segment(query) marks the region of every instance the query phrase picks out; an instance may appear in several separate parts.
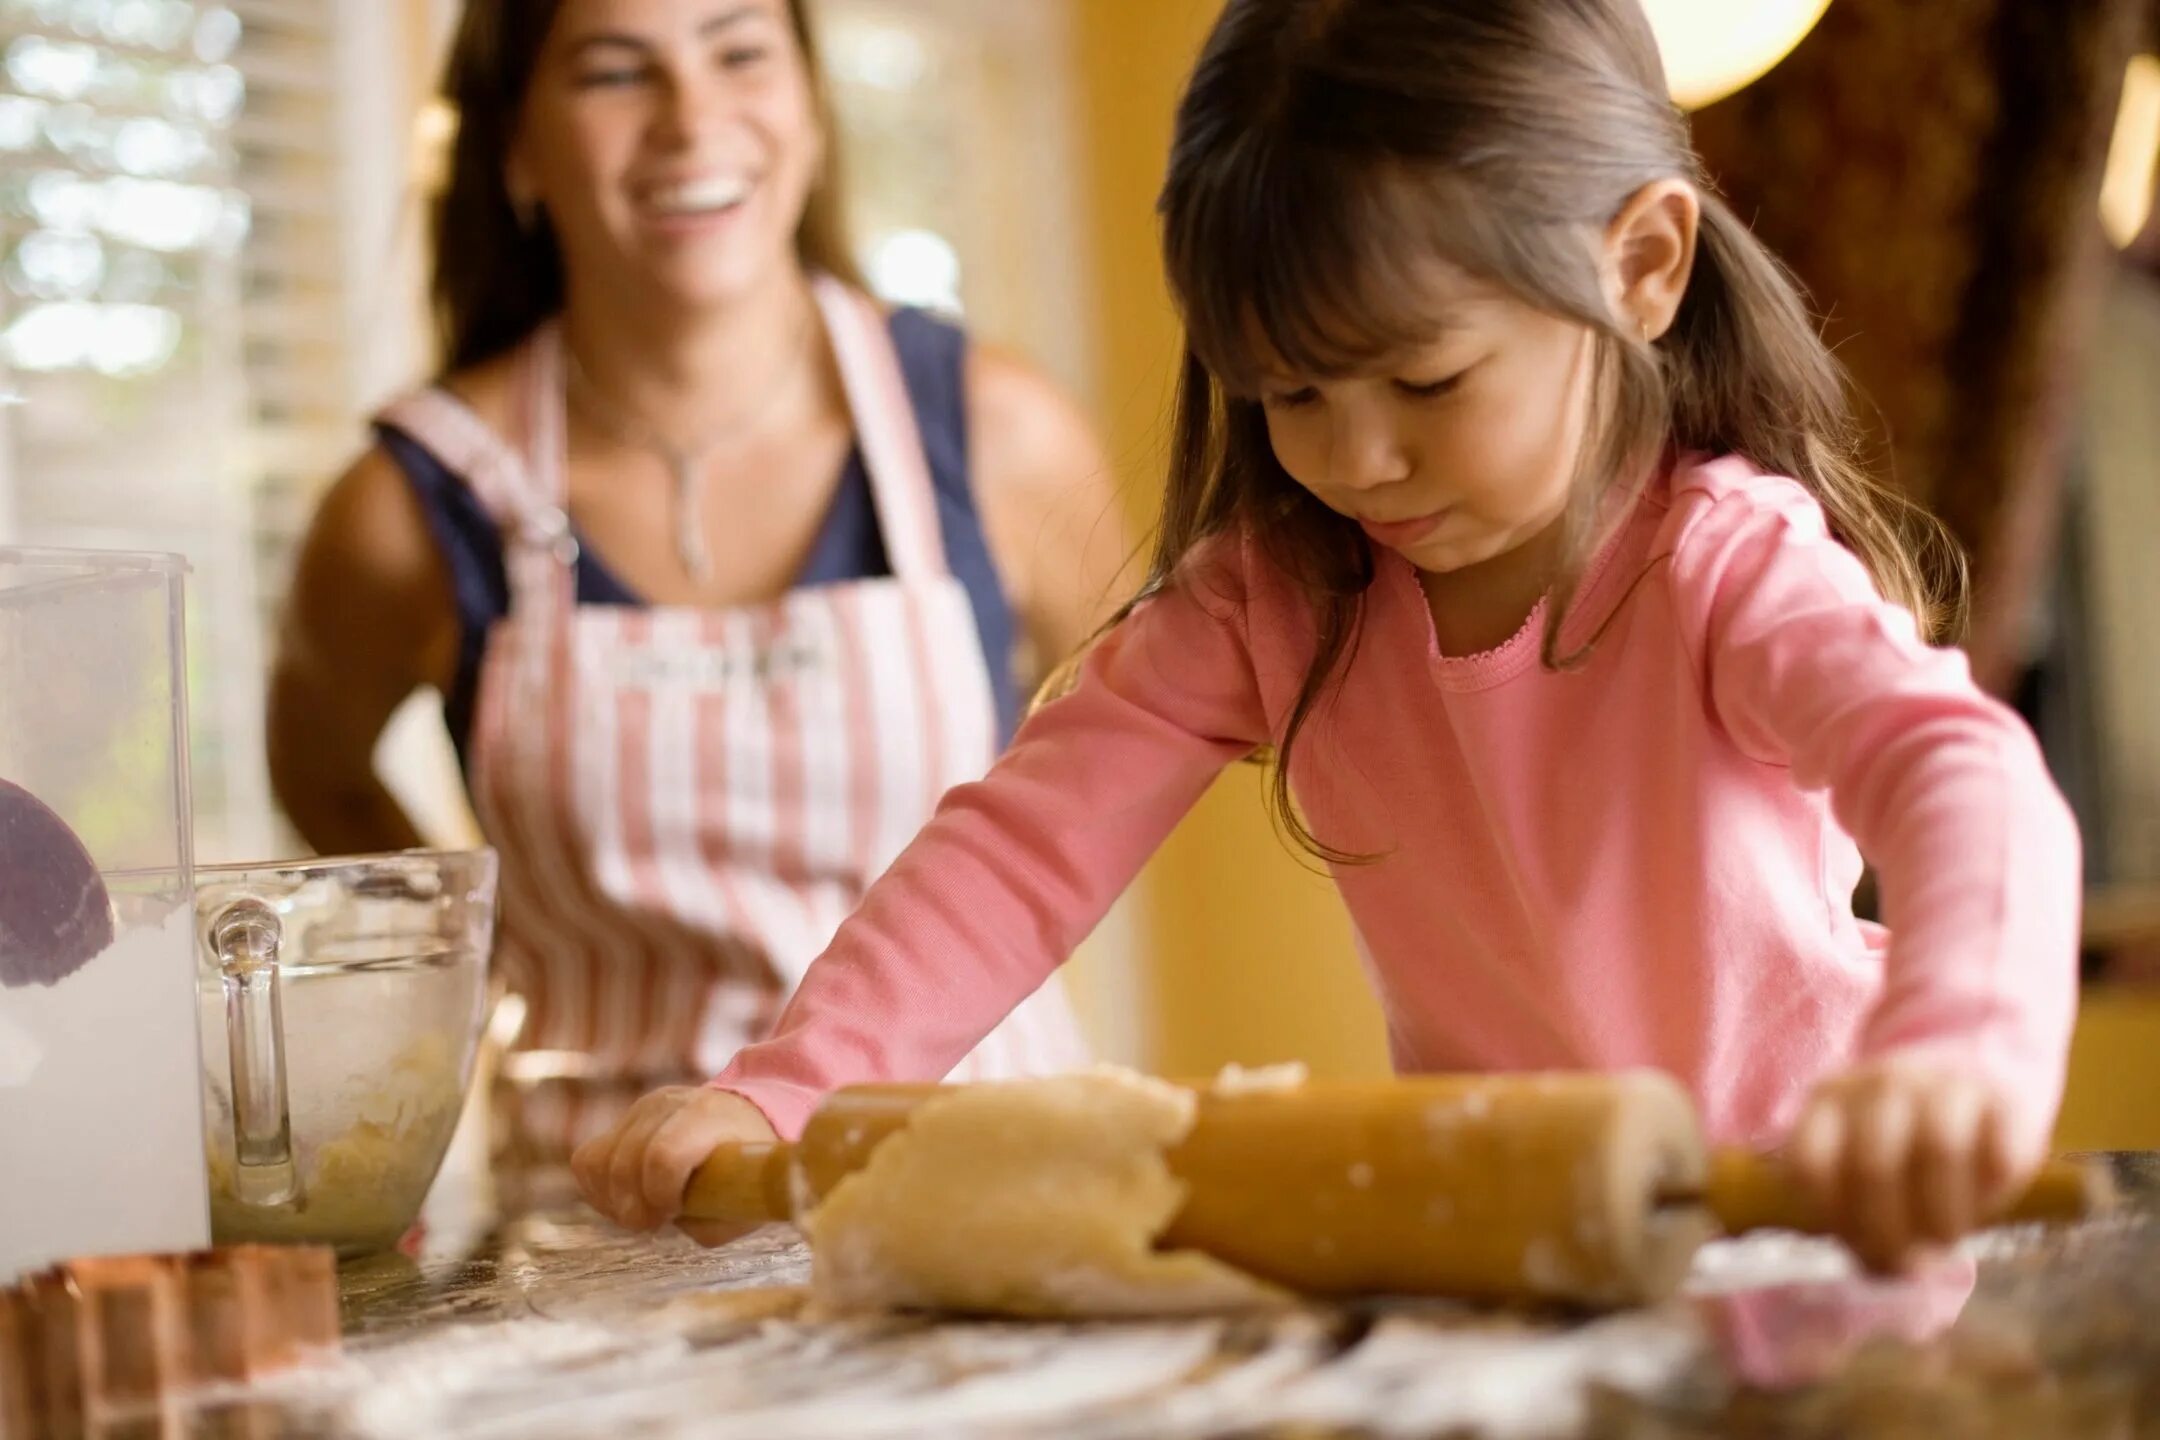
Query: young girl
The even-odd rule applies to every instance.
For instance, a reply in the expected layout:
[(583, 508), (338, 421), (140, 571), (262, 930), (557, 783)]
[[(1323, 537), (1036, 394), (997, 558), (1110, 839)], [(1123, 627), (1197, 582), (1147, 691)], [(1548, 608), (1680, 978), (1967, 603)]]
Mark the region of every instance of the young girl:
[[(1230, 0), (1183, 99), (1162, 207), (1168, 272), (1190, 334), (1175, 454), (1151, 580), (984, 782), (956, 790), (814, 966), (769, 1042), (745, 1050), (710, 1087), (654, 1093), (576, 1162), (589, 1197), (625, 1224), (661, 1224), (716, 1141), (795, 1131), (825, 1092), (858, 1081), (935, 1078), (1053, 971), (1223, 766), (1271, 749), (1284, 822), (1334, 869), (1387, 1011), (1395, 1064), (1404, 1072), (1660, 1066), (1690, 1086), (1714, 1140), (1786, 1150), (1864, 1258), (1884, 1266), (1965, 1232), (2044, 1155), (2072, 1021), (2080, 861), (2075, 828), (2020, 723), (1977, 691), (1959, 654), (1927, 645), (1951, 609), (1914, 545), (1930, 528), (1864, 475), (1840, 376), (1784, 272), (1707, 188), (1635, 0)], [(1865, 852), (1877, 868), (1891, 931), (1858, 922), (1850, 902)]]

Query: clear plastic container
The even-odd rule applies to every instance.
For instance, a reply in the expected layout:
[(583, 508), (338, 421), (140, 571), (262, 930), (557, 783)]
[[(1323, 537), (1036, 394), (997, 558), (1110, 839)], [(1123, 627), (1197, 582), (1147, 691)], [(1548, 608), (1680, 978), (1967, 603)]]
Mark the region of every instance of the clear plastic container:
[(195, 1248), (209, 1239), (200, 1115), (183, 606), (184, 561), (174, 556), (0, 549), (0, 1158), (0, 1280), (66, 1256)]

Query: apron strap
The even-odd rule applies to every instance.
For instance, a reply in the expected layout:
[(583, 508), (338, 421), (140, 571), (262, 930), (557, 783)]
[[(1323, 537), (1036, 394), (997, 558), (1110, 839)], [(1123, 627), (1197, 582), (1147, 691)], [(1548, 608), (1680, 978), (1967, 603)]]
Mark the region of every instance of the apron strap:
[(907, 581), (940, 577), (950, 573), (937, 514), (935, 489), (911, 400), (884, 315), (874, 301), (826, 274), (817, 274), (812, 281), (857, 432), (887, 553), (896, 577)]
[(518, 360), (519, 381), (515, 397), (517, 429), (529, 438), (522, 455), (461, 399), (439, 384), (404, 396), (381, 411), (377, 419), (416, 438), (471, 489), (502, 536), (512, 614), (523, 619), (552, 620), (557, 606), (566, 606), (572, 593), (577, 545), (560, 498), (563, 473), (560, 406), (535, 405), (537, 386), (545, 381), (552, 354), (559, 366), (559, 343), (550, 324), (530, 340)]
[(377, 422), (406, 433), (422, 444), (472, 491), (489, 517), (506, 532), (530, 525), (543, 509), (535, 502), (523, 459), (460, 398), (439, 385), (401, 396), (376, 414)]

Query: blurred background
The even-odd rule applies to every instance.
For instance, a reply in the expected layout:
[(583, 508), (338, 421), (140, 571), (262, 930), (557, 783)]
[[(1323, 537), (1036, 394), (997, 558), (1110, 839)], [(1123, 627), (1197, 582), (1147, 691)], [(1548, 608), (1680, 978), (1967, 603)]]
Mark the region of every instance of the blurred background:
[[(2062, 1139), (2066, 1145), (2160, 1146), (2160, 228), (2152, 220), (2160, 128), (2160, 3), (2129, 0), (1660, 0), (1650, 6), (1713, 173), (1802, 278), (1873, 405), (1885, 466), (1948, 519), (1975, 559), (1980, 598), (1969, 646), (1982, 679), (2032, 719), (2085, 824), (2089, 854), (2088, 994)], [(424, 222), (452, 119), (431, 97), (457, 0), (0, 0), (0, 421), (0, 542), (181, 551), (193, 562), (189, 649), (198, 848), (204, 860), (256, 860), (298, 848), (269, 799), (262, 740), (263, 675), (292, 545), (322, 488), (361, 448), (373, 408), (427, 375)], [(1162, 288), (1151, 212), (1176, 91), (1216, 6), (1205, 0), (813, 0), (847, 147), (851, 241), (884, 297), (961, 313), (976, 333), (1018, 348), (1086, 402), (1107, 442), (1133, 516), (1146, 520), (1159, 482), (1177, 332)], [(1331, 886), (1280, 845), (1262, 812), (1259, 773), (1242, 768), (1220, 783), (1086, 949), (1069, 982), (1104, 1053), (1174, 1074), (1302, 1057), (1322, 1074), (1384, 1071), (1384, 1041)], [(472, 833), (437, 707), (416, 702), (384, 740), (381, 768), (434, 839)]]

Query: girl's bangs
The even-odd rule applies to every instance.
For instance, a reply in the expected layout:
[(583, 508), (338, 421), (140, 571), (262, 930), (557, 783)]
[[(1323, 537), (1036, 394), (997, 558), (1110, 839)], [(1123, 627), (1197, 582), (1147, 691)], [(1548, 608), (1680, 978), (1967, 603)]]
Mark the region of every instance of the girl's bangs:
[(1267, 378), (1331, 379), (1371, 369), (1391, 355), (1429, 343), (1448, 321), (1431, 280), (1434, 260), (1442, 258), (1430, 209), (1412, 202), (1416, 187), (1397, 174), (1301, 145), (1267, 146), (1254, 139), (1240, 145), (1210, 177), (1165, 196), (1163, 207), (1169, 277), (1194, 352), (1228, 394), (1256, 398)]

